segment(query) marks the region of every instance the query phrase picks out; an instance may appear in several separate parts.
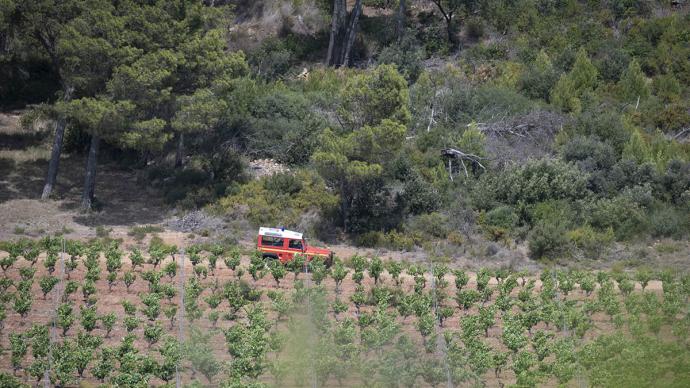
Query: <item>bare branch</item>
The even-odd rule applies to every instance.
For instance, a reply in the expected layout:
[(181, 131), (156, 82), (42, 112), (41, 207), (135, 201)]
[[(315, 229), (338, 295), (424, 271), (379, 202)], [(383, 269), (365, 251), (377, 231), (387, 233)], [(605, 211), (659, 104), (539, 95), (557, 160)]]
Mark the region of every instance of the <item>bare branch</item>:
[(463, 159), (460, 159), (461, 164), (463, 167), (466, 178), (467, 177), (469, 176), (468, 173), (468, 171), (464, 162)]
[(472, 154), (466, 153), (460, 150), (453, 148), (442, 149), (442, 155), (449, 158), (449, 171), (450, 179), (453, 180), (452, 175), (452, 167), (451, 159), (459, 159), (460, 162), (464, 170), (465, 176), (469, 177), (468, 171), (466, 166), (465, 161), (468, 161), (478, 166), (484, 170), (486, 170), (485, 166), (479, 161), (489, 158), (482, 157)]

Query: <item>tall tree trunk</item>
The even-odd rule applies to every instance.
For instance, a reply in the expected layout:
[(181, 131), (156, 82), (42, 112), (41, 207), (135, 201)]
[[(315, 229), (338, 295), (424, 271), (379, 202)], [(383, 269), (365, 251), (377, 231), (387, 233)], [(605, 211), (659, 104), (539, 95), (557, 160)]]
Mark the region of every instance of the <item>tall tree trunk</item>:
[(333, 5), (333, 9), (331, 29), (328, 49), (326, 61), (326, 65), (337, 65), (340, 61), (339, 56), (341, 51), (344, 29), (346, 22), (346, 0), (334, 0)]
[(97, 155), (100, 142), (100, 136), (97, 134), (92, 134), (87, 160), (84, 185), (81, 201), (81, 210), (90, 210), (93, 202), (95, 190)]
[(182, 167), (184, 148), (184, 133), (180, 132), (179, 134), (177, 147), (176, 151), (175, 162), (175, 167)]
[(457, 7), (450, 6), (448, 10), (444, 9), (442, 4), (440, 0), (431, 0), (436, 5), (438, 9), (441, 13), (446, 22), (447, 36), (449, 42), (454, 46), (456, 45), (455, 38), (453, 32), (453, 17), (457, 9)]
[(346, 40), (342, 58), (343, 59), (340, 65), (349, 66), (350, 62), (350, 58), (351, 50), (355, 38), (358, 25), (358, 20), (361, 13), (362, 4), (362, 0), (357, 0), (353, 9), (350, 19), (350, 24), (346, 36)]
[(447, 27), (447, 34), (448, 42), (453, 46), (455, 46), (456, 42), (455, 43), (455, 38), (453, 30), (453, 23), (452, 16), (451, 14), (450, 18), (446, 19)]
[(404, 34), (405, 21), (406, 13), (406, 0), (399, 0), (399, 4), (396, 21), (396, 34), (397, 42), (400, 43)]
[(341, 182), (340, 189), (341, 200), (340, 207), (340, 211), (342, 219), (343, 227), (344, 232), (347, 233), (349, 230), (349, 202), (351, 201), (349, 193), (346, 192), (346, 186), (344, 182)]
[[(67, 123), (65, 117), (60, 117), (57, 121), (49, 165), (44, 187), (42, 192), (41, 199), (45, 200), (49, 198), (55, 185), (57, 177), (64, 136), (65, 128)], [(68, 102), (71, 98), (73, 88), (69, 86), (65, 86), (63, 89), (63, 101)]]
[(45, 200), (49, 198), (55, 185), (58, 171), (60, 158), (64, 137), (64, 133), (66, 124), (66, 120), (63, 118), (59, 118), (56, 124), (54, 139), (45, 184), (42, 192), (41, 199)]

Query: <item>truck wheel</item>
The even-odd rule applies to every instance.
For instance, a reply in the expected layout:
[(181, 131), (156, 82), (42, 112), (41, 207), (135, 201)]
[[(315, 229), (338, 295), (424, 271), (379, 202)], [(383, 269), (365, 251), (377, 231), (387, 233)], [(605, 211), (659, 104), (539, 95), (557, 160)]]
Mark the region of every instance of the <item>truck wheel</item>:
[(264, 253), (263, 258), (267, 264), (272, 261), (277, 260), (278, 260), (278, 257), (274, 255), (266, 254), (265, 255)]

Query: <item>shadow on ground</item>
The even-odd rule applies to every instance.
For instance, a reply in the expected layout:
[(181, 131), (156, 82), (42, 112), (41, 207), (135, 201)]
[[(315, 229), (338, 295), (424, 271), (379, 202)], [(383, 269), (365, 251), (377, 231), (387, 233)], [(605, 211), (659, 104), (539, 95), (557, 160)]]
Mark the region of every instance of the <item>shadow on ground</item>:
[[(83, 213), (78, 210), (83, 182), (84, 156), (68, 156), (61, 160), (57, 184), (54, 190), (53, 200), (59, 203), (57, 210), (70, 214), (74, 223), (91, 227), (101, 225), (106, 226), (160, 223), (169, 212), (169, 207), (162, 201), (160, 193), (137, 180), (137, 171), (124, 169), (113, 163), (102, 163), (98, 165), (96, 187), (96, 210), (88, 213)], [(0, 205), (10, 206), (12, 200), (34, 200), (39, 201), (43, 186), (48, 162), (43, 160), (20, 162), (5, 158), (0, 158)], [(41, 214), (26, 214), (27, 219), (41, 218)]]

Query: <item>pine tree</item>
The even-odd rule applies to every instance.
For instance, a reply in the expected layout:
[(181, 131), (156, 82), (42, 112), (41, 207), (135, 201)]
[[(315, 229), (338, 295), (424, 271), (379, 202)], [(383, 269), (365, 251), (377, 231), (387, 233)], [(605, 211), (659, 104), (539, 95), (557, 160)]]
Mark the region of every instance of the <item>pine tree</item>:
[(581, 48), (577, 53), (574, 65), (570, 72), (561, 76), (551, 93), (551, 102), (562, 109), (567, 112), (578, 113), (582, 111), (583, 105), (582, 99), (596, 88), (597, 84), (598, 72), (596, 68), (589, 59), (585, 50)]
[(617, 85), (619, 89), (620, 97), (627, 102), (638, 100), (636, 99), (644, 100), (649, 97), (650, 93), (647, 79), (638, 62), (634, 58), (629, 64), (627, 69), (623, 73), (620, 80)]
[(643, 135), (639, 129), (635, 129), (632, 133), (628, 141), (625, 145), (623, 151), (623, 158), (626, 159), (633, 160), (640, 164), (651, 159), (651, 151), (649, 145), (645, 139)]

